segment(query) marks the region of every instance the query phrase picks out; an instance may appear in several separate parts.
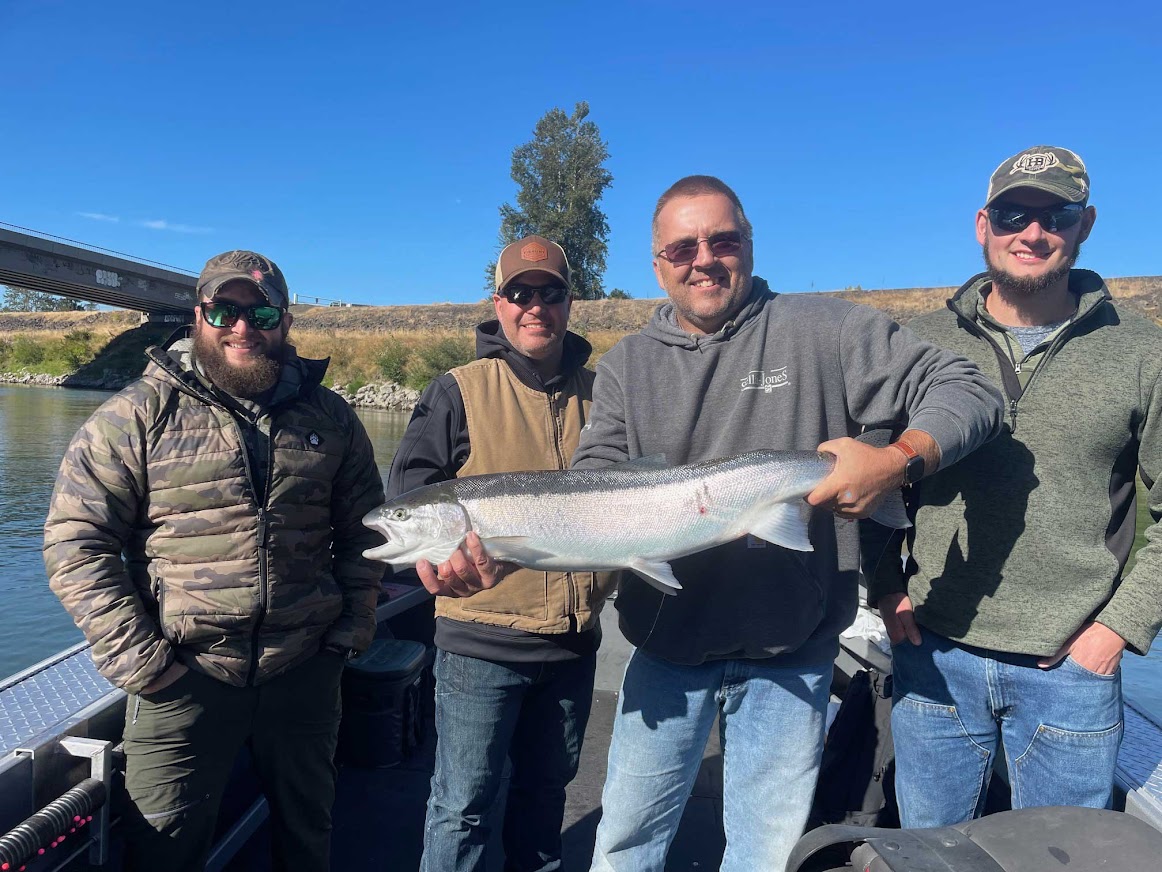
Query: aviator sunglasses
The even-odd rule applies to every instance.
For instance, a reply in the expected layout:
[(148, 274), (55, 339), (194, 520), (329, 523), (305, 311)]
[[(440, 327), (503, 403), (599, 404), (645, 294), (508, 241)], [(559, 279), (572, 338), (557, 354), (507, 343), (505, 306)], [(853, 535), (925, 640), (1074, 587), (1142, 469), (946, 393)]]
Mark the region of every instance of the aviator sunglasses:
[(697, 239), (685, 239), (668, 244), (660, 251), (656, 255), (664, 258), (673, 265), (683, 265), (691, 263), (697, 258), (700, 245), (702, 241), (706, 241), (709, 245), (712, 254), (717, 258), (726, 257), (736, 254), (741, 250), (743, 241), (741, 232), (731, 231)]
[(553, 305), (561, 303), (569, 295), (569, 289), (562, 286), (536, 287), (520, 284), (511, 284), (498, 293), (514, 305), (524, 306), (529, 304), (537, 293), (545, 305)]
[(221, 301), (202, 301), (200, 307), (204, 320), (212, 327), (225, 329), (234, 327), (240, 316), (253, 328), (260, 330), (272, 330), (279, 326), (283, 317), (283, 309), (267, 304), (262, 304), (245, 307), (233, 303)]
[(1056, 232), (1070, 228), (1080, 222), (1085, 209), (1084, 203), (1068, 203), (1050, 207), (1036, 208), (1001, 202), (987, 208), (989, 219), (995, 227), (1007, 233), (1014, 233), (1022, 231), (1035, 221), (1047, 232)]

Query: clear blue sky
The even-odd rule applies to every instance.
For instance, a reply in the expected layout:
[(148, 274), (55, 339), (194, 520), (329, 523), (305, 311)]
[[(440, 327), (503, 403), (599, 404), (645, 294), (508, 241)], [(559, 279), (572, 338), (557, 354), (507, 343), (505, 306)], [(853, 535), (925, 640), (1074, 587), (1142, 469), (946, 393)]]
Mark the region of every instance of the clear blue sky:
[(1081, 262), (1109, 276), (1162, 274), (1162, 13), (1157, 2), (953, 3), (543, 2), (539, 4), (283, 2), (0, 0), (0, 220), (195, 270), (213, 253), (241, 246), (273, 256), (297, 292), (381, 305), (482, 299), (484, 264), (495, 256), (500, 204), (514, 197), (509, 157), (547, 110), (585, 100), (609, 147), (614, 183), (602, 202), (611, 227), (605, 284), (641, 297), (659, 296), (649, 265), (649, 217), (657, 195), (676, 178), (694, 172), (719, 175), (737, 190), (755, 227), (756, 272), (784, 291), (960, 284), (981, 264), (971, 225), (990, 173), (1004, 157), (1032, 144), (1060, 144), (1080, 152), (1089, 167), (1099, 219)]

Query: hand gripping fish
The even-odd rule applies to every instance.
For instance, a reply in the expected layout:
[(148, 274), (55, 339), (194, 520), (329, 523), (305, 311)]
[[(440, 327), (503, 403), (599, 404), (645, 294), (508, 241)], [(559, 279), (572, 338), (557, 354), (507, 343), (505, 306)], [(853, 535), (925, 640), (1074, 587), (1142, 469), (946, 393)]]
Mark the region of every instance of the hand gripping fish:
[[(469, 476), (414, 489), (365, 515), (362, 523), (386, 536), (386, 544), (364, 551), (364, 557), (389, 563), (398, 570), (425, 558), (435, 564), (446, 561), (473, 529), (492, 558), (539, 570), (573, 571), (632, 570), (663, 592), (671, 594), (681, 588), (668, 561), (749, 535), (798, 551), (813, 551), (807, 530), (812, 509), (803, 498), (835, 468), (835, 455), (813, 451), (761, 450), (716, 460), (668, 468), (661, 457), (643, 458), (599, 469), (504, 473)], [(888, 527), (909, 527), (900, 492), (894, 490), (873, 518)]]

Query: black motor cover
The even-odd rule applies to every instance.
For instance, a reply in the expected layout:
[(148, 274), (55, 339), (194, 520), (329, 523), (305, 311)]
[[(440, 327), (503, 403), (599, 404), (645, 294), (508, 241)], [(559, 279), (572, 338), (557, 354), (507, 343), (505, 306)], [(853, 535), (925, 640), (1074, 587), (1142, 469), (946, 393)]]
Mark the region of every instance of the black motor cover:
[(830, 862), (823, 866), (812, 860), (828, 847), (842, 843), (851, 846), (851, 864), (845, 868), (868, 872), (1070, 872), (1142, 872), (1162, 866), (1162, 833), (1143, 821), (1120, 812), (1070, 807), (1048, 807), (1007, 811), (951, 827), (911, 830), (826, 825), (805, 835), (792, 852), (786, 872), (824, 872), (835, 868)]

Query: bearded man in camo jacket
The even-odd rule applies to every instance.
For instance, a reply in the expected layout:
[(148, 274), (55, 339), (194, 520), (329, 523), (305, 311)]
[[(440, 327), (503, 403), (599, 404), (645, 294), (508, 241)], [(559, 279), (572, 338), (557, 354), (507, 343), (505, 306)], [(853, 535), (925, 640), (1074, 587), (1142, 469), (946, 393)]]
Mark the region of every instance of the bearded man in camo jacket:
[(274, 262), (254, 252), (232, 251), (211, 258), (199, 278), (192, 336), (177, 335), (164, 346), (151, 348), (144, 376), (101, 406), (75, 436), (63, 460), (45, 527), (44, 553), (51, 586), (90, 643), (98, 671), (129, 694), (125, 731), (127, 867), (140, 870), (204, 870), (218, 808), (238, 751), (247, 743), (272, 810), (274, 869), (327, 869), (335, 777), (333, 760), (340, 714), (340, 678), (345, 658), (371, 644), (381, 566), (361, 556), (380, 540), (360, 519), (384, 500), (382, 483), (367, 434), (348, 404), (321, 385), (327, 362), (300, 359), (285, 339), (292, 321), (285, 278)]

